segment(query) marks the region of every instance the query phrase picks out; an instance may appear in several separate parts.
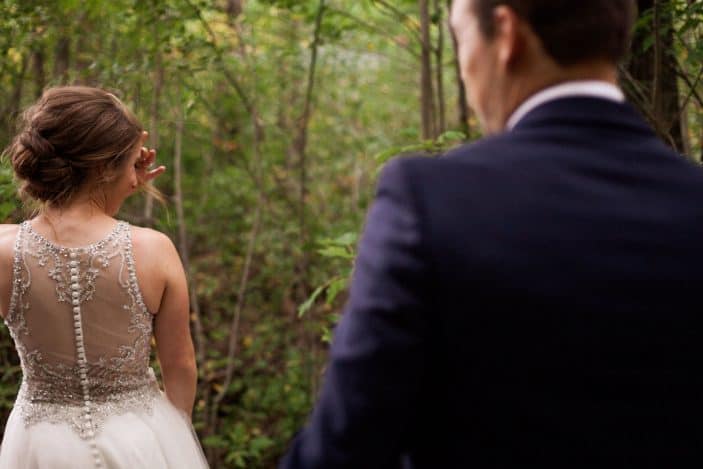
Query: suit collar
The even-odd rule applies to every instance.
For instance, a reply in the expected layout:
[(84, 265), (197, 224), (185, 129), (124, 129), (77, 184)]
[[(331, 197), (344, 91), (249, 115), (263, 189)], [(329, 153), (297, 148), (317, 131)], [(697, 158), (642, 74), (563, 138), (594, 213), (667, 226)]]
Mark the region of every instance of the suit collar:
[(547, 102), (535, 108), (526, 114), (515, 126), (511, 132), (517, 132), (537, 127), (572, 125), (592, 127), (626, 128), (630, 131), (654, 135), (653, 130), (644, 120), (639, 112), (627, 102), (620, 103), (612, 100), (593, 97), (564, 97)]
[(507, 121), (506, 128), (509, 130), (513, 129), (520, 120), (532, 110), (550, 101), (562, 98), (571, 97), (589, 97), (605, 99), (621, 103), (625, 101), (624, 93), (618, 87), (611, 83), (605, 81), (589, 80), (582, 80), (578, 81), (569, 81), (548, 87), (534, 94), (524, 101), (513, 113)]

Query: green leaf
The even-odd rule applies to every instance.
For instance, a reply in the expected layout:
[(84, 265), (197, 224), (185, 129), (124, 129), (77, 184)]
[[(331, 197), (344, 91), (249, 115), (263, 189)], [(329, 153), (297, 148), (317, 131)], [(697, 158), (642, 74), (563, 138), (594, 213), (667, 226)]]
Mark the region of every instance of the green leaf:
[(348, 282), (348, 277), (341, 277), (333, 280), (329, 285), (327, 289), (326, 301), (328, 305), (332, 305), (332, 304), (340, 292), (347, 288)]
[(380, 162), (380, 163), (384, 163), (394, 156), (402, 152), (402, 147), (393, 147), (379, 153), (374, 156), (374, 159)]
[(298, 316), (299, 318), (305, 315), (306, 312), (310, 310), (310, 309), (314, 304), (317, 299), (320, 295), (325, 289), (327, 285), (319, 286), (313, 293), (304, 303), (299, 306), (298, 311)]
[(324, 257), (331, 258), (353, 259), (354, 257), (345, 247), (337, 246), (327, 246), (318, 250), (318, 253)]
[(203, 445), (207, 447), (220, 448), (228, 448), (228, 441), (224, 437), (217, 435), (211, 435), (203, 439)]
[(253, 439), (250, 443), (250, 447), (252, 452), (259, 453), (273, 446), (274, 442), (269, 438), (265, 436), (261, 436)]
[(437, 141), (442, 145), (449, 142), (464, 141), (468, 138), (463, 132), (457, 131), (447, 131), (438, 137)]
[(357, 243), (358, 236), (355, 232), (349, 232), (340, 236), (334, 240), (334, 244), (345, 246), (351, 246)]

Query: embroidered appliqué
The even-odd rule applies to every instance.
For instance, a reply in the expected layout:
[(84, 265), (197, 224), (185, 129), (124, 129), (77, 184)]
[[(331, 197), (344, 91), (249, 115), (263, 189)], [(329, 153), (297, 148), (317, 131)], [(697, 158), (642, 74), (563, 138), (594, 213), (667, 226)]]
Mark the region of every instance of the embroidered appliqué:
[[(28, 221), (20, 226), (15, 245), (13, 268), (13, 285), (9, 311), (5, 321), (15, 342), (21, 360), (23, 380), (16, 403), (26, 425), (30, 426), (40, 422), (67, 423), (84, 439), (93, 440), (108, 417), (134, 411), (151, 414), (154, 401), (161, 393), (153, 372), (149, 366), (150, 345), (153, 329), (153, 317), (144, 304), (138, 284), (132, 251), (130, 226), (121, 221), (106, 238), (99, 242), (83, 248), (67, 248), (54, 245), (32, 229)], [(32, 332), (27, 326), (26, 316), (31, 307), (29, 291), (32, 285), (32, 274), (37, 275), (42, 271), (54, 282), (57, 307), (65, 303), (71, 306), (75, 318), (74, 339), (77, 351), (71, 364), (47, 359), (39, 346), (30, 347)], [(115, 344), (110, 351), (88, 361), (84, 348), (82, 306), (94, 299), (99, 278), (117, 282), (127, 303), (115, 309), (129, 315), (127, 334), (132, 339)], [(104, 273), (117, 261), (119, 278), (107, 278)]]

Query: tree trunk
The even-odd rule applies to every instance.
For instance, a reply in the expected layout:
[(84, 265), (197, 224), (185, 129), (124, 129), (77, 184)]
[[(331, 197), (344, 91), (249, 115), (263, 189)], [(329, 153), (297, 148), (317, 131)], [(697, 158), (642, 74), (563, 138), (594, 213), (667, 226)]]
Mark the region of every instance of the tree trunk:
[(438, 129), (437, 133), (440, 135), (446, 132), (446, 107), (445, 102), (443, 57), (444, 51), (444, 28), (442, 4), (439, 0), (434, 0), (434, 14), (438, 31), (438, 39), (435, 51), (437, 96), (438, 110)]
[[(653, 16), (650, 28), (640, 28), (633, 37), (632, 56), (627, 69), (635, 82), (625, 88), (628, 96), (642, 111), (661, 138), (678, 151), (683, 151), (683, 135), (677, 73), (677, 65), (674, 48), (674, 36), (673, 13), (667, 0), (637, 0), (640, 14), (651, 11)], [(649, 37), (653, 39), (651, 47), (644, 49)]]
[(430, 21), (428, 0), (418, 0), (419, 4), (421, 27), (421, 82), (420, 86), (421, 90), (421, 111), (422, 139), (428, 140), (436, 138), (434, 97), (434, 93), (432, 81), (431, 47), (430, 30)]
[(13, 92), (3, 116), (6, 121), (7, 135), (14, 135), (16, 122), (20, 111), (23, 87), (28, 66), (27, 56), (23, 54), (21, 61), (20, 67), (18, 72), (15, 76)]
[(41, 96), (46, 85), (45, 66), (45, 53), (42, 44), (37, 44), (32, 55), (32, 61), (34, 77), (35, 91), (35, 97), (38, 98)]
[[(309, 123), (312, 113), (314, 87), (316, 78), (318, 55), (322, 29), (322, 22), (326, 7), (326, 0), (319, 0), (313, 36), (303, 112), (298, 121), (298, 131), (294, 143), (294, 148), (299, 160), (299, 199), (298, 203), (299, 215), (299, 235), (300, 259), (297, 268), (297, 296), (296, 300), (300, 303), (306, 299), (310, 293), (309, 282), (309, 266), (310, 262), (307, 245), (309, 241), (308, 224), (306, 209), (306, 202), (308, 190), (307, 171), (307, 147)], [(306, 342), (305, 347), (308, 351), (307, 362), (305, 368), (310, 384), (310, 395), (316, 394), (317, 382), (314, 367), (315, 360), (314, 355), (314, 342), (316, 338), (311, 335), (305, 323), (301, 322), (301, 339)]]
[(66, 83), (68, 79), (68, 73), (70, 66), (70, 48), (71, 42), (69, 36), (64, 34), (58, 39), (55, 50), (55, 59), (53, 73), (54, 78), (59, 80), (62, 83)]
[(190, 311), (194, 330), (194, 342), (198, 366), (205, 366), (205, 341), (201, 318), (200, 308), (195, 287), (193, 272), (190, 261), (190, 254), (183, 203), (182, 177), (183, 173), (182, 152), (182, 143), (184, 131), (184, 111), (181, 103), (179, 103), (176, 118), (173, 167), (174, 175), (173, 199), (176, 211), (177, 235), (177, 246), (188, 282), (189, 290)]
[(326, 6), (326, 0), (319, 0), (311, 50), (311, 55), (307, 81), (305, 99), (301, 116), (298, 120), (297, 133), (293, 143), (294, 150), (298, 157), (299, 171), (299, 240), (301, 252), (301, 257), (298, 268), (298, 284), (300, 289), (299, 300), (304, 300), (309, 292), (307, 286), (309, 261), (306, 248), (308, 241), (308, 232), (306, 212), (307, 182), (307, 147), (309, 122), (312, 114), (312, 104), (316, 75), (318, 53), (321, 35), (322, 21)]
[(241, 14), (243, 10), (243, 0), (227, 0), (226, 12), (230, 18), (235, 18)]
[(174, 178), (173, 199), (176, 211), (176, 216), (178, 231), (178, 241), (179, 251), (186, 271), (188, 271), (190, 266), (189, 259), (189, 254), (183, 205), (182, 180), (182, 140), (184, 128), (184, 119), (182, 106), (179, 102), (176, 118), (173, 167), (174, 165)]
[[(160, 103), (164, 79), (164, 72), (163, 59), (159, 45), (159, 33), (158, 24), (154, 23), (152, 32), (156, 46), (155, 57), (155, 64), (153, 72), (153, 90), (150, 115), (150, 144), (152, 148), (158, 148), (159, 142), (159, 117)], [(147, 193), (146, 195), (143, 216), (143, 224), (146, 226), (153, 226), (153, 215), (154, 197)]]
[[(238, 351), (240, 318), (246, 304), (247, 295), (253, 257), (263, 222), (264, 206), (266, 199), (266, 189), (263, 178), (263, 170), (264, 166), (262, 147), (265, 137), (263, 123), (258, 110), (256, 96), (252, 98), (247, 94), (235, 75), (228, 72), (224, 65), (224, 58), (221, 52), (215, 46), (215, 52), (223, 67), (222, 71), (225, 78), (241, 101), (251, 120), (253, 132), (253, 145), (254, 173), (255, 184), (258, 189), (258, 196), (251, 229), (248, 240), (244, 263), (239, 280), (239, 285), (237, 293), (237, 301), (229, 331), (227, 362), (224, 380), (207, 408), (211, 386), (208, 384), (204, 399), (206, 403), (205, 436), (216, 434), (218, 430), (219, 410), (221, 404), (225, 398), (234, 375), (234, 362)], [(196, 8), (198, 17), (210, 38), (212, 46), (216, 45), (216, 35), (203, 16), (201, 11)], [(210, 460), (214, 460), (216, 455), (221, 449), (209, 446), (206, 451)], [(224, 130), (219, 128), (226, 125), (217, 115), (218, 128), (214, 132), (215, 137)]]

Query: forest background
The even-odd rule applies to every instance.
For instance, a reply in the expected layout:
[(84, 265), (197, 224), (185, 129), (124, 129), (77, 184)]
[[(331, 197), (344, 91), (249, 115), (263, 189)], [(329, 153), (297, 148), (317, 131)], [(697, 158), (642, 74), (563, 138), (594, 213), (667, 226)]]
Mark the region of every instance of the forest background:
[[(331, 328), (343, 307), (357, 240), (381, 165), (393, 155), (415, 149), (435, 151), (481, 136), (476, 119), (466, 107), (451, 33), (446, 26), (450, 0), (3, 0), (0, 4), (0, 145), (5, 146), (14, 132), (18, 115), (51, 84), (88, 84), (113, 90), (135, 111), (151, 134), (149, 145), (158, 148), (158, 160), (169, 168), (156, 184), (168, 197), (164, 206), (145, 196), (133, 198), (120, 214), (123, 219), (167, 232), (176, 243), (190, 279), (192, 327), (200, 371), (194, 424), (213, 468), (271, 468), (308, 415), (321, 382)], [(665, 141), (691, 160), (701, 163), (703, 134), (703, 0), (638, 0), (639, 16), (630, 55), (620, 68), (622, 85), (631, 100)], [(22, 372), (6, 329), (0, 335), (0, 420), (4, 423), (17, 391)], [(0, 222), (17, 222), (26, 216), (6, 162), (0, 166)]]

